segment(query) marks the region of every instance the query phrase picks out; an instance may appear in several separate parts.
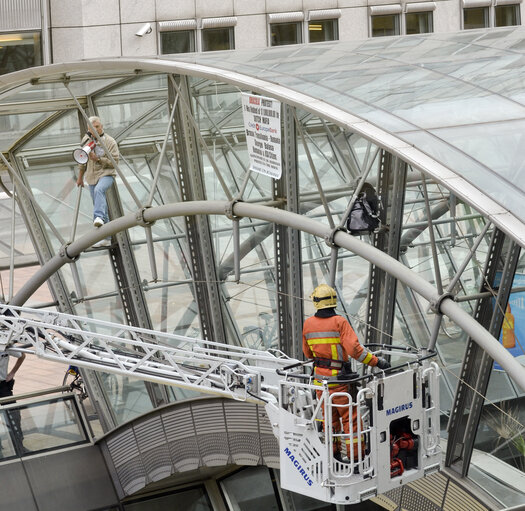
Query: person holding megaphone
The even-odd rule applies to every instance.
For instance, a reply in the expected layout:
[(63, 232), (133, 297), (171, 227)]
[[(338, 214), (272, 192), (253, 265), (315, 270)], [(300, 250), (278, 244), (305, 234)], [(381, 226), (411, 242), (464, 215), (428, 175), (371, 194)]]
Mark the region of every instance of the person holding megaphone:
[[(100, 140), (117, 164), (119, 159), (119, 151), (116, 141), (110, 136), (104, 132), (103, 126), (99, 117), (93, 116), (89, 118), (91, 125), (81, 143), (81, 149), (77, 149), (74, 153), (74, 158), (79, 164), (79, 175), (77, 181), (77, 186), (84, 186), (84, 180), (88, 185), (94, 206), (93, 217), (93, 223), (94, 227), (100, 227), (109, 221), (106, 192), (114, 183), (116, 172), (111, 159), (107, 157), (103, 148), (98, 144), (92, 128), (96, 131)], [(103, 239), (94, 246), (110, 246), (110, 239)]]

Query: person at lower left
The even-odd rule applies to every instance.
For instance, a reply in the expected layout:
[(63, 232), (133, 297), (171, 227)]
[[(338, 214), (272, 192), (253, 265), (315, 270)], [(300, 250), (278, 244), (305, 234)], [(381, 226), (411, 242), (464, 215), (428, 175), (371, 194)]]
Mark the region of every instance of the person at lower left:
[[(15, 350), (6, 349), (8, 350), (0, 352), (0, 398), (13, 396), (13, 389), (15, 381), (14, 377), (25, 359), (26, 355)], [(21, 418), (19, 410), (14, 410), (9, 412), (14, 430), (13, 441), (19, 441), (21, 449), (24, 449), (22, 443), (23, 435), (21, 427)], [(9, 372), (9, 362), (11, 357), (17, 359), (11, 370)], [(16, 401), (8, 401), (3, 403), (3, 405), (14, 403)]]

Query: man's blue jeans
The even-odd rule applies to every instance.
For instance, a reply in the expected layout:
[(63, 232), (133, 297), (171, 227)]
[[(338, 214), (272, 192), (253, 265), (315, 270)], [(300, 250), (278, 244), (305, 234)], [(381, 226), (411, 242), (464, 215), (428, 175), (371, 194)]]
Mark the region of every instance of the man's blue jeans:
[(106, 192), (112, 185), (114, 181), (114, 176), (103, 176), (98, 181), (96, 185), (89, 185), (89, 188), (94, 205), (93, 219), (100, 217), (105, 223), (109, 222), (108, 210), (106, 196)]

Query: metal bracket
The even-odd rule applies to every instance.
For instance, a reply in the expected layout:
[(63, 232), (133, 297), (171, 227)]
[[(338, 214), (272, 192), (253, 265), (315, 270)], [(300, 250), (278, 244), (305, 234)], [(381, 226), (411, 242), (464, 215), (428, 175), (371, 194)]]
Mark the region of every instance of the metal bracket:
[(338, 231), (341, 231), (347, 233), (347, 229), (343, 226), (337, 226), (331, 231), (329, 235), (325, 236), (325, 243), (331, 248), (338, 248), (338, 245), (335, 243), (334, 238)]
[(237, 220), (243, 217), (235, 215), (233, 210), (236, 203), (243, 202), (241, 199), (232, 199), (227, 205), (225, 208), (225, 214), (228, 219), (233, 220)]
[(434, 300), (430, 300), (429, 306), (432, 312), (439, 314), (442, 314), (441, 309), (441, 305), (443, 301), (443, 300), (447, 298), (454, 299), (454, 295), (450, 292), (445, 292)]
[(137, 211), (135, 214), (135, 218), (137, 222), (140, 226), (145, 227), (151, 226), (155, 224), (155, 221), (146, 221), (144, 218), (144, 212), (152, 206), (145, 206)]
[(68, 246), (72, 243), (67, 243), (60, 247), (60, 248), (58, 252), (59, 256), (62, 257), (66, 259), (68, 263), (72, 263), (77, 261), (79, 259), (80, 255), (81, 254), (79, 254), (74, 257), (72, 257), (68, 254), (67, 250)]

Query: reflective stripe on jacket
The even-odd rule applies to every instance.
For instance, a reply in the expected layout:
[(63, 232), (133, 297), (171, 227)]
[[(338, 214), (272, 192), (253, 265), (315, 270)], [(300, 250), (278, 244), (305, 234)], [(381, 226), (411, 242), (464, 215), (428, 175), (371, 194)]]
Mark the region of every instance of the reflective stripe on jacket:
[[(306, 357), (311, 359), (316, 357), (321, 358), (342, 361), (348, 361), (349, 357), (368, 365), (375, 366), (377, 363), (377, 358), (360, 344), (356, 334), (346, 319), (338, 315), (324, 318), (313, 316), (306, 320), (303, 327), (303, 352)], [(324, 367), (315, 367), (315, 374), (320, 376), (329, 377), (334, 377), (341, 373), (341, 370)]]

